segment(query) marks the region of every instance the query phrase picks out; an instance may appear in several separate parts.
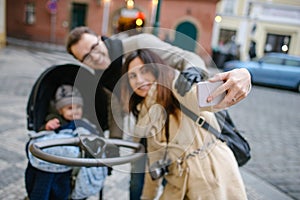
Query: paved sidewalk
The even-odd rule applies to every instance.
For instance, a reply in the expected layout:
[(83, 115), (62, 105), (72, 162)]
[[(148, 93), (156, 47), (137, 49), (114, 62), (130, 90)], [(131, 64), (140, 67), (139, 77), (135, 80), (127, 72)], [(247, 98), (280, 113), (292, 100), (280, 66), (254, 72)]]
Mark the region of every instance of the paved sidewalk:
[[(33, 49), (27, 49), (22, 47), (10, 46), (0, 51), (0, 134), (1, 138), (0, 145), (0, 199), (11, 200), (23, 199), (25, 197), (24, 172), (26, 166), (25, 147), (25, 142), (27, 141), (26, 114), (26, 107), (29, 93), (34, 82), (39, 75), (43, 71), (48, 67), (54, 64), (60, 63), (77, 62), (68, 55), (64, 53), (63, 47), (43, 44), (33, 44), (19, 40), (9, 39), (10, 43), (16, 43), (14, 45), (29, 46), (42, 49), (47, 48), (48, 52), (37, 51)], [(254, 175), (244, 168), (241, 168), (241, 172), (244, 179), (249, 200), (291, 200), (293, 199), (280, 191), (276, 188), (260, 178)], [(104, 199), (118, 199), (127, 200), (129, 195), (128, 191), (129, 183), (129, 176), (130, 164), (125, 165), (117, 166), (116, 165), (112, 175), (107, 178), (104, 189)], [(96, 200), (99, 196), (93, 196), (88, 200)]]

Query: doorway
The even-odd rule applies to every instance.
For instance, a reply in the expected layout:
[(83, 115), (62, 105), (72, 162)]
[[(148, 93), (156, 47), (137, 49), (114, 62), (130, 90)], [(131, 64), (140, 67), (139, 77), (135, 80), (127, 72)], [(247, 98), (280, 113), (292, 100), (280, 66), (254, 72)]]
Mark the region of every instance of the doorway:
[(196, 26), (193, 23), (186, 21), (180, 24), (176, 27), (176, 31), (175, 38), (173, 42), (174, 45), (186, 50), (190, 51), (195, 52), (196, 43), (197, 39), (197, 30)]
[(86, 18), (87, 8), (87, 4), (73, 3), (72, 6), (72, 12), (71, 27), (70, 25), (71, 30), (76, 27), (81, 26), (85, 26)]

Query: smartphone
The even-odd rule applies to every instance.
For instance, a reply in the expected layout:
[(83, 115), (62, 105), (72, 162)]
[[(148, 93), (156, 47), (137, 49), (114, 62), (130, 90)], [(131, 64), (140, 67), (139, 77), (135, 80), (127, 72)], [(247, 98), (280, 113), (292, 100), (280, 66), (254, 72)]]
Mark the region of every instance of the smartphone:
[(201, 82), (197, 83), (197, 87), (198, 103), (199, 107), (205, 107), (217, 105), (219, 103), (223, 100), (226, 94), (226, 92), (225, 92), (213, 99), (214, 100), (208, 103), (207, 100), (208, 96), (216, 89), (223, 84), (223, 81), (213, 82), (203, 81), (205, 82)]

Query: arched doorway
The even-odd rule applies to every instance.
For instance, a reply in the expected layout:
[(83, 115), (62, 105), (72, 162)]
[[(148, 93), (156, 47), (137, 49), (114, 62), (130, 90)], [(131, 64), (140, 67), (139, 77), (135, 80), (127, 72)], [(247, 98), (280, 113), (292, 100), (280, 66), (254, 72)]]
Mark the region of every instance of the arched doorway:
[(193, 23), (187, 21), (180, 23), (176, 28), (176, 32), (174, 42), (173, 40), (173, 44), (183, 49), (188, 50), (194, 52), (195, 50), (197, 38), (197, 30), (196, 26)]

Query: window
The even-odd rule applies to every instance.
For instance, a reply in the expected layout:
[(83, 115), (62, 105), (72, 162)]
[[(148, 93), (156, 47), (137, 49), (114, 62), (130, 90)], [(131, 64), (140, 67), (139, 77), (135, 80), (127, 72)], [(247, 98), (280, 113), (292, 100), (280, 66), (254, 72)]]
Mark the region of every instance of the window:
[(264, 52), (266, 53), (271, 52), (275, 52), (288, 53), (289, 49), (289, 48), (291, 37), (290, 35), (284, 35), (272, 34), (268, 33), (267, 36)]
[(300, 67), (300, 61), (296, 60), (287, 59), (286, 61), (285, 59), (285, 65), (293, 66), (298, 67)]
[(35, 13), (35, 7), (34, 3), (27, 3), (25, 9), (25, 23), (29, 25), (30, 25), (34, 24), (36, 20)]
[(70, 28), (72, 29), (79, 26), (84, 26), (86, 25), (85, 21), (86, 21), (87, 10), (88, 10), (87, 4), (77, 3), (73, 3), (72, 6), (72, 15), (71, 26)]
[(235, 39), (236, 33), (236, 31), (234, 30), (225, 29), (221, 29), (220, 32), (218, 44), (221, 46), (226, 44)]
[(232, 14), (236, 13), (233, 11), (235, 11), (235, 7), (237, 4), (236, 0), (224, 0), (223, 3), (223, 10), (224, 14), (234, 15)]
[(253, 2), (249, 2), (247, 12), (247, 16), (250, 16), (253, 8)]
[(275, 57), (265, 57), (263, 60), (264, 63), (268, 64), (272, 64), (279, 65), (283, 64), (283, 59)]

